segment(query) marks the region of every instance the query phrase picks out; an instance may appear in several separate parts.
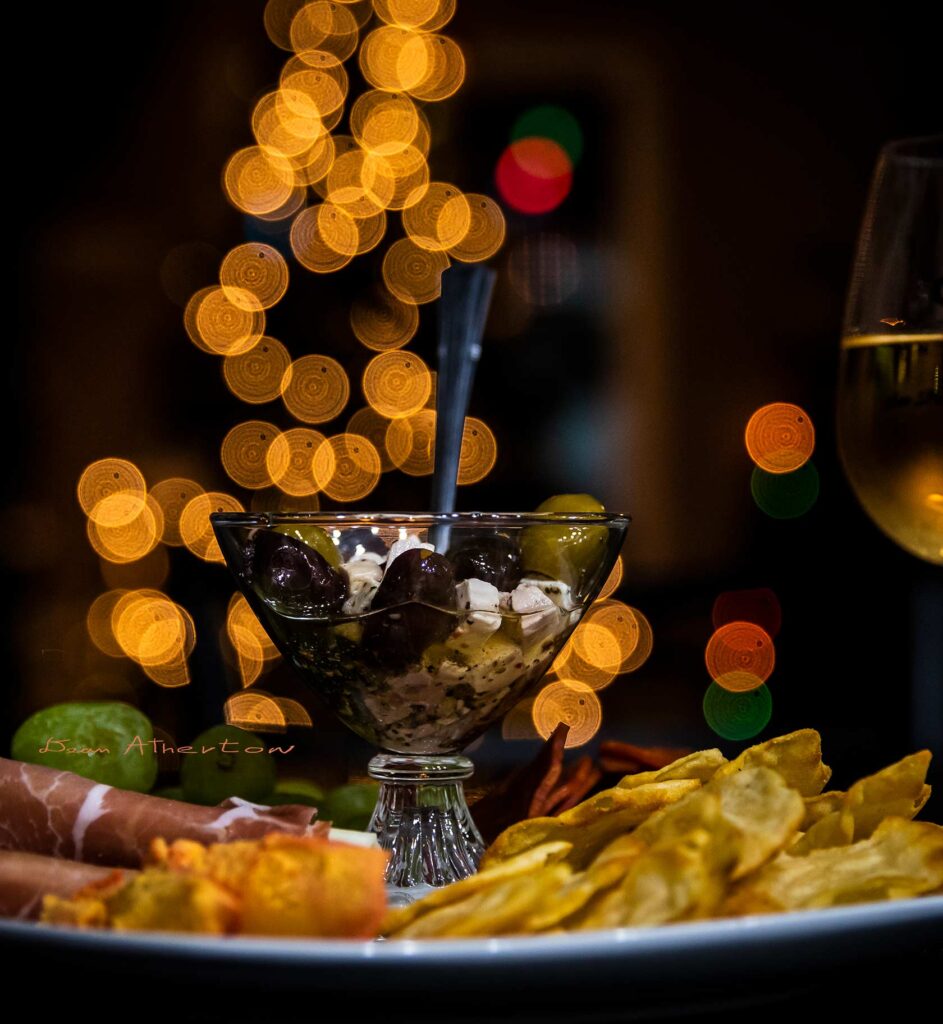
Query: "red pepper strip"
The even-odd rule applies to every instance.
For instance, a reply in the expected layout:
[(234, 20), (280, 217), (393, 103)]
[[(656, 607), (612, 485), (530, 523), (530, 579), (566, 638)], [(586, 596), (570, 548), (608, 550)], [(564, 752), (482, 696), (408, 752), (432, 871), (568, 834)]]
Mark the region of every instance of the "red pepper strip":
[(691, 753), (691, 748), (643, 747), (617, 741), (603, 741), (599, 747), (600, 757), (619, 758), (625, 760), (633, 760), (638, 762), (647, 769), (658, 769), (666, 766), (679, 758)]

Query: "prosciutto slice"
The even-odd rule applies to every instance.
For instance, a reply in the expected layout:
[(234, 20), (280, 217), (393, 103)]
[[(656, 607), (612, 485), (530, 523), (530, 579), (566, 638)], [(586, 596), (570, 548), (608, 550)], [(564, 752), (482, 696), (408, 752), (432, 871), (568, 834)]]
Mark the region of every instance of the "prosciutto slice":
[(310, 822), (316, 810), (310, 806), (290, 805), (268, 807), (233, 797), (211, 808), (124, 790), (98, 783), (71, 772), (0, 758), (0, 848), (45, 854), (95, 864), (138, 867), (153, 838), (162, 837), (169, 842), (180, 837), (208, 843), (257, 838), (272, 832), (303, 836), (328, 835), (329, 822)]
[(42, 895), (51, 894), (66, 898), (70, 897), (80, 889), (92, 883), (100, 882), (114, 874), (128, 877), (136, 873), (129, 869), (119, 869), (89, 864), (33, 853), (17, 851), (0, 851), (0, 916), (31, 920), (37, 918), (42, 908)]

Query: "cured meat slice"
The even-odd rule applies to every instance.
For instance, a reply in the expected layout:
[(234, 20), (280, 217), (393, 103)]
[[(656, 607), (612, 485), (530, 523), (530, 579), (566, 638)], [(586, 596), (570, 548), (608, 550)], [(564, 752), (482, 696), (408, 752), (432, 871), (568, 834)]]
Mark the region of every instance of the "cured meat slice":
[(212, 808), (114, 788), (66, 771), (0, 758), (0, 848), (46, 854), (96, 864), (138, 867), (153, 838), (161, 837), (167, 840), (190, 838), (206, 844), (258, 838), (272, 832), (303, 836), (328, 835), (329, 823), (310, 821), (316, 810), (310, 806), (290, 805), (268, 807), (233, 797)]
[(42, 899), (46, 893), (68, 898), (90, 883), (100, 883), (114, 874), (127, 878), (136, 873), (128, 869), (120, 869), (90, 864), (34, 853), (18, 851), (0, 851), (0, 916), (30, 920), (38, 917), (42, 909)]

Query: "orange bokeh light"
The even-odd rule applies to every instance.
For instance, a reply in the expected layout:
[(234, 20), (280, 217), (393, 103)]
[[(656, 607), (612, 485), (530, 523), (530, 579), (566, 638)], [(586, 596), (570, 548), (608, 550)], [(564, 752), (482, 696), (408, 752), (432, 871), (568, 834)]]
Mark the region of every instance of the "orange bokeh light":
[(580, 682), (597, 691), (605, 688), (616, 678), (617, 672), (615, 668), (602, 667), (585, 661), (577, 652), (571, 638), (552, 663), (551, 672), (557, 677)]
[(227, 434), (221, 445), (221, 461), (228, 476), (239, 485), (248, 489), (258, 489), (271, 485), (272, 481), (268, 469), (266, 456), (270, 445), (281, 431), (274, 424), (264, 421), (250, 420), (234, 426)]
[(449, 255), (463, 262), (479, 262), (490, 258), (501, 248), (506, 235), (506, 224), (504, 216), (498, 204), (488, 196), (470, 193), (465, 196), (469, 209), (469, 222), (467, 230), (463, 236), (448, 247)]
[(340, 253), (328, 244), (321, 232), (320, 223), (320, 204), (305, 209), (294, 219), (290, 232), (290, 242), (292, 250), (298, 262), (311, 271), (317, 273), (331, 273), (344, 267), (353, 258), (353, 253)]
[(359, 62), (364, 78), (377, 89), (394, 93), (409, 91), (423, 81), (429, 73), (431, 56), (421, 34), (399, 26), (387, 25), (376, 28), (365, 37), (359, 50)]
[(263, 660), (267, 661), (279, 658), (279, 652), (243, 595), (237, 592), (232, 595), (227, 610), (227, 629), (234, 648), (238, 649), (240, 645), (233, 635), (232, 630), (237, 628), (253, 638)]
[(623, 556), (619, 555), (608, 577), (600, 591), (597, 600), (603, 600), (611, 596), (618, 588), (621, 584), (623, 577)]
[(288, 411), (297, 419), (307, 423), (324, 423), (337, 417), (346, 405), (350, 394), (350, 384), (346, 373), (340, 363), (330, 357), (322, 355), (308, 355), (295, 360), (285, 374), (282, 387), (282, 398)]
[(119, 598), (112, 611), (111, 624), (114, 637), (124, 653), (143, 667), (175, 664), (189, 655), (195, 645), (196, 635), (192, 617), (182, 608), (161, 592), (148, 589), (131, 591)]
[(223, 260), (220, 270), (220, 281), (225, 295), (233, 304), (250, 312), (260, 309), (267, 309), (275, 305), (283, 296), (288, 287), (289, 275), (287, 264), (281, 254), (271, 246), (259, 243), (246, 243), (231, 250)]
[(236, 656), (236, 661), (242, 687), (245, 688), (253, 685), (260, 677), (265, 666), (262, 646), (256, 635), (238, 623), (227, 622), (227, 634)]
[(362, 255), (376, 248), (385, 235), (387, 227), (387, 218), (385, 210), (381, 210), (369, 217), (362, 217), (356, 220), (358, 239), (355, 255)]
[(130, 591), (122, 588), (108, 591), (96, 597), (90, 606), (86, 618), (86, 625), (89, 636), (97, 648), (112, 658), (124, 658), (124, 652), (115, 638), (112, 626), (112, 614), (117, 602)]
[(349, 502), (362, 499), (373, 490), (379, 479), (381, 471), (381, 459), (374, 444), (365, 436), (349, 433), (343, 433), (326, 439), (319, 447), (313, 459), (313, 471), (316, 482), (320, 490), (336, 501)]
[(423, 249), (410, 238), (404, 238), (392, 243), (384, 258), (382, 268), (383, 279), (388, 290), (403, 302), (421, 304), (433, 301), (441, 295), (441, 274), (451, 264), (445, 252)]
[(307, 428), (293, 428), (278, 435), (268, 449), (267, 464), (272, 480), (279, 489), (295, 497), (306, 497), (315, 493), (317, 488), (313, 473), (313, 459), (318, 448), (325, 439), (323, 434)]
[(759, 468), (769, 473), (778, 474), (793, 472), (806, 463), (813, 453), (815, 442), (815, 433), (811, 419), (800, 407), (787, 403), (774, 403), (762, 407), (751, 416), (745, 431), (745, 443), (750, 457)]
[(414, 103), (407, 96), (376, 90), (364, 92), (355, 102), (350, 113), (350, 132), (364, 151), (385, 157), (403, 152), (415, 140), (420, 128), (420, 114)]
[(392, 166), (385, 157), (363, 151), (352, 138), (345, 147), (346, 151), (341, 152), (341, 141), (337, 140), (338, 154), (326, 177), (315, 184), (315, 190), (326, 200), (342, 208), (355, 218), (371, 217), (390, 206), (396, 192), (396, 177)]
[[(100, 557), (108, 561), (118, 563), (133, 562), (147, 555), (159, 541), (163, 530), (163, 515), (160, 507), (152, 495), (148, 494), (137, 508), (137, 514), (129, 519), (122, 517), (119, 525), (105, 525), (90, 518), (87, 523), (87, 536), (92, 547)], [(117, 497), (111, 497), (107, 502), (115, 501)]]
[(363, 392), (369, 404), (382, 416), (393, 419), (410, 416), (422, 409), (431, 393), (431, 375), (425, 363), (415, 353), (395, 350), (381, 353), (372, 358), (365, 369), (362, 380)]
[[(146, 492), (145, 478), (139, 468), (128, 460), (116, 458), (104, 458), (92, 463), (83, 470), (77, 486), (77, 498), (85, 514), (94, 520), (100, 520), (106, 525), (118, 526), (123, 524), (120, 520), (130, 521), (140, 513)], [(116, 496), (120, 499), (118, 503), (108, 501)]]
[[(245, 308), (258, 304), (250, 292), (232, 288), (225, 290), (219, 287), (197, 294), (200, 298), (193, 314), (193, 329), (205, 348), (218, 355), (235, 355), (248, 351), (261, 339), (265, 329), (265, 315), (263, 310)], [(229, 296), (239, 293), (240, 297), (238, 306)]]
[[(775, 646), (769, 634), (761, 627), (753, 623), (742, 621), (725, 624), (715, 631), (708, 642), (705, 654), (706, 667), (712, 678), (727, 689), (742, 691), (754, 688), (767, 680), (772, 673), (775, 663)], [(751, 685), (741, 676), (748, 675), (757, 680)]]
[(170, 546), (183, 546), (183, 540), (179, 528), (179, 521), (183, 510), (190, 501), (204, 492), (200, 484), (188, 478), (175, 477), (162, 480), (154, 486), (150, 493), (160, 507), (163, 515), (163, 530), (160, 541)]
[(283, 697), (274, 697), (275, 701), (282, 713), (286, 725), (301, 727), (312, 727), (313, 723), (310, 714), (302, 704), (294, 699)]
[(380, 464), (381, 473), (387, 472), (395, 467), (386, 449), (386, 441), (387, 429), (392, 421), (382, 416), (369, 406), (365, 406), (354, 413), (347, 422), (347, 432), (366, 437), (373, 445), (380, 459)]
[(475, 417), (466, 417), (464, 424), (461, 450), (457, 481), (461, 486), (478, 482), (488, 475), (495, 465), (497, 457), (497, 444), (493, 433), (485, 422)]
[(435, 410), (424, 408), (410, 416), (390, 420), (385, 439), (386, 450), (392, 463), (408, 475), (419, 476), (431, 474), (434, 468), (434, 459), (436, 420)]
[(265, 336), (250, 351), (234, 356), (225, 357), (222, 368), (224, 380), (231, 392), (243, 401), (252, 404), (261, 404), (278, 398), (281, 393), (283, 379), (291, 363), (291, 357), (286, 347), (276, 339)]
[(443, 251), (459, 245), (468, 233), (471, 222), (471, 213), (468, 199), (456, 186), (443, 182), (431, 182), (420, 199), (405, 209), (402, 215), (403, 225), (410, 239), (420, 248), (435, 251)]
[(229, 697), (224, 704), (224, 716), (227, 723), (255, 732), (275, 731), (280, 732), (284, 731), (287, 725), (285, 715), (276, 701), (269, 695), (256, 690), (244, 690)]
[(592, 666), (619, 674), (635, 671), (646, 661), (652, 650), (653, 637), (650, 625), (642, 613), (620, 601), (606, 599), (595, 602), (585, 614), (572, 637), (573, 650), (584, 661)]
[(271, 214), (290, 205), (302, 191), (295, 183), (295, 173), (291, 161), (284, 157), (264, 150), (257, 145), (238, 150), (228, 161), (223, 173), (223, 188), (230, 202), (245, 213), (257, 216)]
[(535, 699), (532, 712), (535, 729), (546, 740), (561, 721), (567, 723), (570, 727), (565, 744), (567, 748), (582, 746), (595, 736), (602, 722), (602, 709), (599, 699), (590, 687), (574, 680), (560, 680), (550, 683), (542, 689)]
[(241, 512), (245, 509), (239, 500), (232, 496), (221, 492), (209, 491), (194, 497), (184, 508), (179, 519), (180, 534), (185, 546), (198, 557), (206, 561), (224, 563), (223, 557), (215, 537), (209, 517), (213, 512)]
[[(409, 144), (402, 151), (384, 156), (385, 163), (394, 181), (393, 193), (387, 204), (387, 208), (393, 210), (403, 210), (416, 203), (424, 196), (430, 181), (429, 167), (422, 148), (414, 144)], [(426, 130), (421, 126), (420, 132), (417, 136), (418, 141)]]
[(326, 0), (316, 0), (301, 8), (290, 22), (289, 35), (292, 47), (298, 53), (311, 50), (325, 51), (332, 54), (340, 60), (344, 60), (351, 56), (357, 47), (359, 27), (353, 15), (344, 5)]
[(373, 0), (373, 6), (379, 18), (388, 24), (406, 28), (434, 32), (441, 28), (453, 17), (457, 5), (456, 0)]

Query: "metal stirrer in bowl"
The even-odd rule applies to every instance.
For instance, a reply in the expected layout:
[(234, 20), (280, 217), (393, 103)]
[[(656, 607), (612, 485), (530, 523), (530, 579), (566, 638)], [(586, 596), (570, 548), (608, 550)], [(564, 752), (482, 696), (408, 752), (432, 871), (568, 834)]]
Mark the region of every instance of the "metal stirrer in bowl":
[[(461, 265), (452, 268), (443, 275), (442, 292), (439, 303), (438, 358), (436, 409), (435, 464), (432, 484), (431, 507), (433, 512), (455, 512), (457, 481), (464, 425), (496, 276), (495, 271), (479, 265)], [(448, 547), (449, 526), (436, 526), (430, 539), (441, 553)]]

